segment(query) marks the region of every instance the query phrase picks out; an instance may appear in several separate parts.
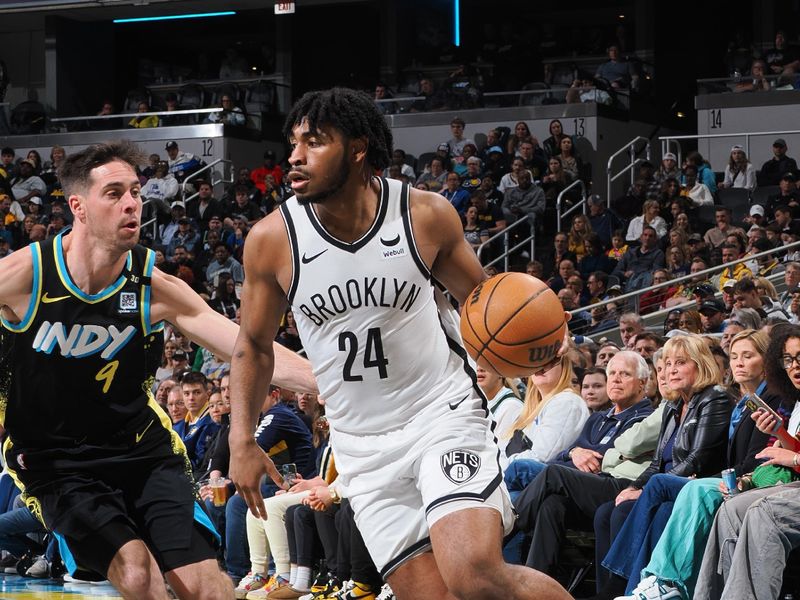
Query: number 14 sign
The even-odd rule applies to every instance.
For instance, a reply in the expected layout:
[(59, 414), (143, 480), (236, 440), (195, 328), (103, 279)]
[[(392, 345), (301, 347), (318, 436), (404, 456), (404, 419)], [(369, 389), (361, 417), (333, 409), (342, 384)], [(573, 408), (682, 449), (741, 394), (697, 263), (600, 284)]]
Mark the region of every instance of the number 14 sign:
[(276, 2), (274, 10), (275, 10), (275, 14), (295, 14), (295, 2)]

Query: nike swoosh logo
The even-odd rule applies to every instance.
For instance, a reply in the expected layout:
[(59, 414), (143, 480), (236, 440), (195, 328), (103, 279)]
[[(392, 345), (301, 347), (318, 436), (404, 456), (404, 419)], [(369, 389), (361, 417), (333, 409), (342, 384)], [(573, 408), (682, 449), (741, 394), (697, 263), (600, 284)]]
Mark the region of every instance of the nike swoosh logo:
[(393, 246), (397, 245), (400, 241), (400, 234), (398, 234), (395, 238), (387, 241), (380, 237), (380, 241), (383, 245), (388, 246)]
[(47, 293), (45, 293), (41, 300), (44, 303), (52, 303), (60, 301), (72, 297), (69, 295), (58, 297), (49, 297)]
[(326, 252), (327, 252), (327, 248), (322, 251), (316, 254), (309, 257), (307, 257), (304, 252), (301, 260), (303, 264), (307, 264), (311, 262)]
[(135, 437), (135, 443), (139, 443), (145, 434), (147, 432), (154, 422), (154, 420), (151, 420), (147, 427), (141, 433), (137, 433)]
[(450, 409), (453, 410), (457, 409), (464, 401), (471, 397), (471, 393), (464, 397), (464, 398), (457, 402), (450, 402), (449, 405)]

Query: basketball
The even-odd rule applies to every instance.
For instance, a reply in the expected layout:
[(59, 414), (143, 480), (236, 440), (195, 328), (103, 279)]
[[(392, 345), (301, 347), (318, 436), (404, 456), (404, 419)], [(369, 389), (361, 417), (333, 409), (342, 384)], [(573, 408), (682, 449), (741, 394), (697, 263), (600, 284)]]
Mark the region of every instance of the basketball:
[(525, 377), (552, 361), (563, 343), (566, 327), (563, 307), (555, 293), (542, 281), (526, 274), (513, 272), (499, 274), (479, 284), (468, 297), (462, 310), (460, 327), (464, 345), (469, 353), (482, 368), (505, 377)]

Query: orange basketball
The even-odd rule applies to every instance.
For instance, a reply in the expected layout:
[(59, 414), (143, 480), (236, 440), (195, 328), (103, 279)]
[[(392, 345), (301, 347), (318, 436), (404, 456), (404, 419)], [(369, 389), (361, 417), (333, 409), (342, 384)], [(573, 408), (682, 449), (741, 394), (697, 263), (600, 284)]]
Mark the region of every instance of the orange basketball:
[(505, 377), (525, 377), (552, 361), (563, 343), (566, 327), (563, 307), (557, 296), (544, 282), (527, 274), (514, 272), (499, 274), (479, 284), (468, 297), (462, 310), (460, 329), (466, 349), (482, 368)]

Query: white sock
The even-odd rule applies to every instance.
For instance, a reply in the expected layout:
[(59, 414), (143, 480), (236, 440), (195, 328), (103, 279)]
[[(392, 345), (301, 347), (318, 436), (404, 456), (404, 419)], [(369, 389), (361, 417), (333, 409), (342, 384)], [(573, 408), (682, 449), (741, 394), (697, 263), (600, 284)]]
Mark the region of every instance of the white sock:
[(291, 586), (294, 586), (297, 574), (297, 566), (295, 565), (291, 565), (290, 567), (290, 571), (289, 582)]
[(310, 590), (311, 576), (311, 568), (309, 567), (298, 566), (295, 580), (291, 587), (298, 591), (306, 591)]

